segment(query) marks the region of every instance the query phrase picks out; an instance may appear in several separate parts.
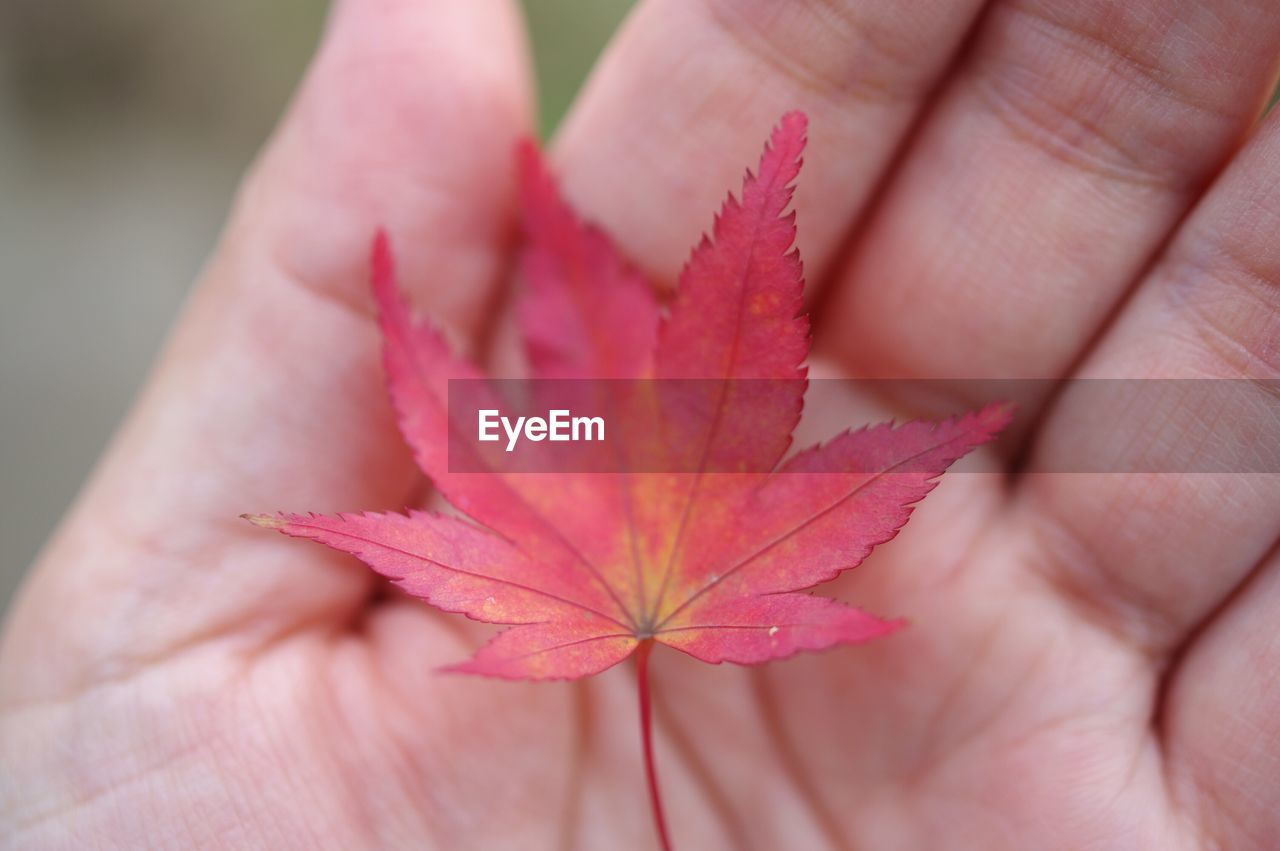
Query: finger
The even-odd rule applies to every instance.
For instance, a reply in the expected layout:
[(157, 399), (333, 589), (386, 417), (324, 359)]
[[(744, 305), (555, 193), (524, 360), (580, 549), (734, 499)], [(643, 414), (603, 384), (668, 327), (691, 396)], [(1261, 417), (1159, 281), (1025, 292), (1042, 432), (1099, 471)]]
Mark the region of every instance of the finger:
[(258, 641), (302, 620), (342, 614), (359, 603), (366, 578), (337, 561), (322, 562), (266, 540), (236, 518), (245, 511), (366, 509), (402, 504), (414, 475), (384, 396), (368, 280), (368, 250), (376, 227), (384, 224), (400, 246), (406, 281), (419, 284), (420, 303), (461, 338), (478, 328), (505, 258), (515, 139), (527, 122), (521, 42), (513, 11), (506, 3), (426, 3), (415, 0), (364, 0), (338, 4), (319, 53), (296, 102), (242, 191), (229, 226), (140, 401), (77, 506), (37, 568), (11, 625), (5, 663), (27, 668), (26, 682), (65, 683), (85, 671), (152, 658), (176, 646), (226, 631)]
[(698, 235), (706, 230), (727, 189), (739, 185), (743, 165), (753, 161), (771, 126), (788, 110), (806, 110), (810, 119), (810, 143), (796, 201), (802, 254), (810, 282), (820, 279), (854, 214), (860, 209), (913, 118), (960, 43), (982, 0), (943, 3), (921, 0), (887, 3), (745, 0), (650, 0), (641, 4), (609, 48), (557, 138), (553, 152), (568, 200), (616, 237), (623, 251), (666, 284), (674, 280)]
[[(901, 378), (1055, 378), (1067, 371), (1256, 118), (1274, 80), (1280, 45), (1280, 18), (1269, 5), (1226, 0), (1195, 4), (1170, 0), (998, 0), (985, 17), (975, 40), (874, 212), (817, 328), (817, 344), (841, 357), (855, 374)], [(981, 394), (1008, 390), (972, 383), (954, 388), (968, 405), (990, 401)], [(1028, 398), (1019, 399), (1024, 417), (1034, 414), (1050, 385), (1028, 385)]]
[(1030, 462), (1030, 470), (1063, 469), (1081, 459), (1136, 459), (1149, 473), (1122, 475), (1041, 474), (1026, 477), (1014, 502), (1013, 519), (1049, 558), (1038, 573), (1086, 614), (1155, 654), (1165, 655), (1240, 584), (1280, 537), (1280, 407), (1275, 396), (1280, 366), (1280, 248), (1274, 237), (1280, 222), (1280, 118), (1274, 114), (1189, 219), (1082, 370), (1080, 376), (1197, 379), (1251, 378), (1269, 381), (1214, 381), (1152, 386), (1175, 394), (1171, 405), (1145, 390), (1145, 384), (1119, 385), (1131, 404), (1099, 407), (1099, 394), (1083, 384), (1068, 390), (1049, 413)]
[(1280, 834), (1280, 786), (1273, 781), (1280, 769), (1280, 680), (1273, 673), (1280, 669), (1280, 641), (1274, 628), (1276, 611), (1280, 610), (1280, 556), (1273, 556), (1270, 563), (1226, 610), (1216, 618), (1190, 648), (1169, 680), (1161, 721), (1172, 791), (1190, 822), (1198, 826), (1204, 846), (1227, 848), (1265, 848)]

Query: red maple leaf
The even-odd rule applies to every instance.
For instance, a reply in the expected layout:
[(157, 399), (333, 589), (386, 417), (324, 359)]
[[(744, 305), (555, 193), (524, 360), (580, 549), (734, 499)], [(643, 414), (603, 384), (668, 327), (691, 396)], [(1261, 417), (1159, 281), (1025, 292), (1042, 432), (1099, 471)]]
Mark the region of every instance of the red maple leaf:
[(390, 390), (402, 432), (422, 469), (445, 498), (473, 521), (431, 512), (255, 516), (254, 522), (353, 554), (411, 594), (447, 611), (510, 627), (453, 670), (523, 679), (577, 678), (601, 672), (637, 652), (648, 757), (646, 667), (653, 644), (667, 645), (707, 662), (752, 664), (887, 635), (901, 624), (804, 591), (862, 563), (873, 547), (891, 539), (948, 466), (1006, 426), (1011, 412), (1000, 404), (939, 423), (888, 424), (845, 433), (783, 461), (803, 404), (809, 325), (802, 311), (802, 270), (795, 243), (794, 214), (787, 213), (805, 142), (806, 118), (791, 112), (775, 128), (755, 174), (747, 171), (739, 200), (731, 195), (683, 270), (675, 298), (664, 318), (650, 283), (623, 261), (604, 233), (581, 222), (562, 200), (531, 144), (520, 150), (521, 191), (527, 242), (522, 263), (527, 290), (519, 313), (534, 378), (695, 380), (707, 409), (667, 430), (666, 469), (609, 473), (514, 473), (479, 459), (461, 473), (450, 464), (449, 442), (472, 440), (449, 410), (448, 380), (481, 377), (479, 370), (454, 356), (436, 329), (413, 320), (397, 288), (388, 240), (380, 233), (373, 248), (373, 276)]

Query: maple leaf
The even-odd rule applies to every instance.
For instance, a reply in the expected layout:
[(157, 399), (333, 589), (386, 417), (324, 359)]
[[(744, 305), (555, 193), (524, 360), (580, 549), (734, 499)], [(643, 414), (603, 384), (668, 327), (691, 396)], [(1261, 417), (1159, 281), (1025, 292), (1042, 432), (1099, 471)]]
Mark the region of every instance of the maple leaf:
[[(520, 189), (526, 239), (521, 265), (527, 286), (519, 311), (531, 375), (541, 379), (631, 379), (695, 383), (705, 408), (696, 416), (677, 417), (664, 446), (666, 469), (605, 473), (513, 473), (473, 449), (471, 428), (449, 409), (449, 379), (481, 379), (480, 370), (456, 357), (431, 325), (414, 321), (398, 290), (388, 239), (378, 234), (371, 265), (389, 389), (402, 432), (420, 466), (446, 500), (474, 522), (438, 513), (285, 514), (251, 517), (257, 523), (353, 554), (406, 591), (444, 610), (509, 627), (454, 670), (517, 679), (572, 679), (601, 672), (639, 651), (642, 713), (648, 720), (644, 672), (651, 647), (661, 643), (705, 661), (751, 664), (883, 636), (901, 624), (804, 591), (862, 563), (873, 547), (892, 539), (947, 466), (1000, 432), (1012, 414), (1000, 404), (938, 423), (915, 422), (850, 431), (783, 461), (803, 404), (810, 327), (802, 311), (803, 284), (791, 200), (805, 142), (806, 118), (789, 112), (774, 130), (755, 172), (746, 172), (739, 199), (730, 195), (683, 270), (666, 317), (647, 279), (625, 262), (604, 233), (582, 222), (561, 197), (532, 144), (519, 150)], [(471, 454), (464, 465), (450, 464), (449, 444)], [(658, 804), (646, 726), (646, 753), (655, 808)]]

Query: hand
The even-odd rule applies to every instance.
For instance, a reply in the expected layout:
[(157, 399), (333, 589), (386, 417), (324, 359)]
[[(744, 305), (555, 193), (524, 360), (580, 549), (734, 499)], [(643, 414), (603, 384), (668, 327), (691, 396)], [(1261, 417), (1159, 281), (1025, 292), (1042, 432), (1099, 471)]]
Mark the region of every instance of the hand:
[[(476, 646), (475, 625), (394, 595), (352, 560), (254, 529), (236, 518), (245, 510), (398, 508), (421, 490), (384, 398), (364, 262), (375, 226), (394, 232), (416, 301), (477, 354), (488, 351), (511, 242), (512, 143), (528, 130), (529, 96), (519, 26), (505, 3), (343, 0), (298, 99), (246, 184), (223, 239), (138, 406), (31, 576), (9, 619), (0, 658), (0, 817), (15, 848), (651, 848), (630, 673), (620, 668), (577, 685), (501, 683), (432, 673)], [(569, 197), (665, 283), (780, 113), (806, 109), (812, 138), (797, 203), (821, 364), (828, 373), (909, 377), (1274, 377), (1280, 365), (1280, 124), (1267, 119), (1245, 143), (1273, 79), (1280, 21), (1268, 5), (1237, 0), (995, 0), (980, 16), (979, 1), (648, 0), (618, 35), (551, 151)], [(1023, 470), (949, 477), (900, 538), (828, 590), (835, 596), (915, 624), (885, 641), (754, 669), (709, 668), (669, 652), (654, 656), (660, 764), (674, 840), (687, 848), (1267, 848), (1280, 833), (1280, 749), (1278, 475), (1063, 475), (1037, 472), (1064, 441), (1090, 437), (1085, 411), (1035, 395), (1021, 400), (1031, 431)], [(893, 414), (932, 414), (890, 399)]]

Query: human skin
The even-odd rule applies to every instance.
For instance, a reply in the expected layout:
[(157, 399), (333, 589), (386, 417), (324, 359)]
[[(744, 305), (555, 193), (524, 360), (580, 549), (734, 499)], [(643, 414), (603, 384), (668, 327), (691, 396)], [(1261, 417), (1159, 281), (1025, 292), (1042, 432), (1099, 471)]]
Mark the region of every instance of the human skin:
[[(518, 16), (502, 1), (342, 0), (296, 100), (246, 181), (224, 234), (133, 413), (36, 565), (9, 614), (0, 651), (0, 820), (5, 848), (652, 848), (629, 664), (574, 685), (509, 683), (434, 673), (474, 649), (487, 629), (392, 593), (354, 560), (250, 527), (241, 512), (398, 508), (424, 494), (385, 399), (365, 263), (375, 228), (392, 232), (410, 295), (464, 347), (501, 370), (511, 359), (503, 287), (511, 261), (515, 140), (530, 131), (530, 83)], [(1280, 20), (1268, 2), (1143, 0), (860, 1), (646, 0), (617, 36), (549, 151), (568, 198), (665, 286), (774, 121), (789, 108), (806, 110), (813, 129), (796, 202), (821, 374), (878, 376), (1276, 378), (1280, 357), (1280, 123), (1259, 119), (1280, 56)], [(671, 651), (654, 654), (657, 754), (674, 842), (686, 848), (1273, 848), (1280, 833), (1280, 475), (1051, 474), (1054, 454), (1107, 434), (1092, 412), (1034, 392), (1018, 400), (1026, 422), (1017, 471), (988, 451), (974, 473), (948, 477), (899, 538), (825, 591), (877, 613), (909, 617), (911, 627), (881, 641), (751, 669), (706, 666)], [(932, 402), (867, 399), (868, 417), (927, 415), (983, 397)], [(1174, 446), (1210, 415), (1191, 400), (1162, 436)], [(1225, 467), (1246, 447), (1216, 444), (1202, 451)], [(844, 423), (809, 423), (818, 435)]]

